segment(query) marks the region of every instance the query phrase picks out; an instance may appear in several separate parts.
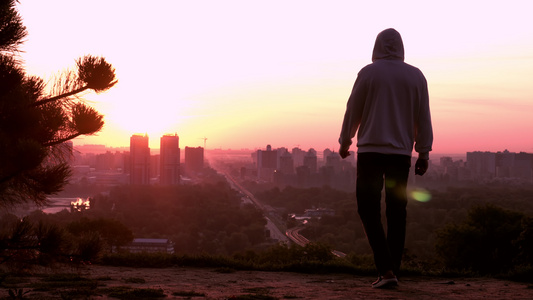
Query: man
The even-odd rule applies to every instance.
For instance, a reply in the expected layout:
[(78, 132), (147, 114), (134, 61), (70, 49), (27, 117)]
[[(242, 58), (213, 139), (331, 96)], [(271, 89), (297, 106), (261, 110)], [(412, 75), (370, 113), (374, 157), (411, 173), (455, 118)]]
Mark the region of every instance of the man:
[[(378, 280), (371, 285), (377, 289), (397, 285), (398, 281), (396, 275), (399, 269), (403, 253), (405, 240), (407, 195), (406, 190), (413, 146), (418, 155), (415, 167), (415, 174), (422, 175), (427, 171), (429, 155), (432, 147), (433, 138), (429, 104), (429, 98), (426, 79), (420, 70), (404, 62), (404, 49), (400, 34), (395, 29), (386, 29), (377, 36), (373, 50), (372, 63), (362, 68), (359, 72), (348, 101), (339, 141), (340, 145), (339, 155), (343, 158), (349, 156), (349, 148), (357, 131), (357, 179), (356, 193), (358, 209), (368, 240), (373, 252), (375, 264), (379, 274)], [(381, 192), (385, 185), (385, 194), (387, 229), (386, 235), (381, 220)]]

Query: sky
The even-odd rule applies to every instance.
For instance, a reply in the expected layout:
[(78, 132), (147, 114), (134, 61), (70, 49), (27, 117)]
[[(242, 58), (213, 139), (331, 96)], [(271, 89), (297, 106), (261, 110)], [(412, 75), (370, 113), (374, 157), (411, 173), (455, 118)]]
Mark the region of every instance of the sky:
[(128, 146), (131, 134), (148, 134), (151, 148), (158, 148), (162, 134), (179, 134), (181, 148), (203, 146), (209, 149), (263, 149), (267, 146), (321, 150), (328, 148), (338, 151), (338, 138), (347, 100), (358, 71), (371, 62), (371, 54), (377, 33), (388, 28), (394, 28), (402, 34), (405, 50), (405, 61), (421, 69), (428, 82), (434, 134), (433, 153), (463, 153), (471, 151), (490, 151), (533, 152), (533, 27), (530, 20), (533, 1), (316, 1), (159, 1), (61, 0), (33, 1), (23, 0), (17, 6), (29, 33), (20, 53), (28, 73), (51, 81), (60, 71), (75, 67), (76, 59), (88, 54), (102, 56), (116, 68), (118, 84), (104, 94), (85, 93), (83, 98), (104, 115), (105, 128), (96, 135), (75, 139), (74, 144), (101, 144), (111, 147)]

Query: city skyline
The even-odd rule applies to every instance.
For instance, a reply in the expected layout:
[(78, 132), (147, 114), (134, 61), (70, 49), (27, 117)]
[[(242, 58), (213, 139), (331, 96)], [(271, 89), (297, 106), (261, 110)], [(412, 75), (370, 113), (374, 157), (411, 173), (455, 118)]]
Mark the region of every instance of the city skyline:
[[(533, 87), (528, 80), (533, 64), (533, 27), (529, 26), (529, 12), (533, 5), (528, 1), (489, 2), (485, 1), (430, 3), (424, 1), (366, 3), (355, 1), (338, 1), (331, 5), (310, 1), (271, 1), (267, 3), (243, 1), (204, 1), (186, 2), (162, 1), (150, 6), (140, 2), (77, 2), (56, 0), (44, 2), (22, 2), (17, 5), (29, 34), (20, 54), (28, 73), (48, 79), (63, 68), (72, 67), (76, 58), (88, 53), (105, 57), (116, 69), (118, 83), (113, 89), (100, 95), (86, 94), (85, 98), (103, 114), (106, 125), (98, 135), (76, 139), (75, 144), (102, 144), (114, 147), (127, 146), (131, 134), (145, 133), (153, 137), (177, 133), (185, 146), (203, 146), (206, 141), (207, 149), (257, 149), (265, 145), (338, 150), (337, 140), (346, 103), (358, 69), (369, 63), (375, 37), (382, 30), (393, 26), (401, 33), (405, 44), (406, 62), (419, 67), (428, 79), (435, 138), (433, 153), (463, 153), (474, 150), (495, 151), (533, 152), (533, 142), (522, 133), (532, 131)], [(150, 148), (157, 148), (157, 140), (151, 139)]]
[[(328, 148), (320, 149), (315, 147), (311, 147), (307, 149), (302, 148), (298, 145), (293, 147), (289, 147), (282, 145), (275, 147), (267, 143), (260, 147), (253, 148), (229, 149), (216, 148), (214, 149), (207, 149), (201, 146), (180, 145), (180, 137), (176, 134), (165, 134), (159, 137), (158, 147), (153, 148), (149, 142), (151, 137), (146, 134), (134, 134), (130, 136), (130, 143), (126, 146), (113, 147), (102, 144), (81, 144), (71, 143), (74, 151), (84, 154), (98, 154), (115, 152), (116, 153), (132, 151), (132, 145), (139, 144), (138, 140), (142, 140), (142, 146), (149, 155), (165, 155), (161, 151), (164, 140), (172, 139), (173, 148), (172, 152), (177, 153), (177, 157), (178, 161), (184, 161), (180, 157), (181, 150), (192, 149), (201, 149), (203, 153), (211, 151), (215, 153), (219, 151), (226, 152), (248, 152), (252, 154), (260, 152), (266, 152), (282, 150), (280, 153), (286, 153), (293, 154), (295, 151), (299, 153), (314, 153), (314, 155), (323, 158), (328, 155), (338, 153), (337, 149)], [(523, 151), (524, 150), (515, 151), (511, 151), (507, 148), (494, 151), (475, 149), (459, 153), (433, 153), (430, 157), (430, 161), (438, 162), (442, 157), (453, 157), (462, 159), (466, 159), (467, 155), (473, 153), (482, 153), (503, 154), (508, 153), (533, 155), (533, 152)], [(350, 156), (344, 160), (354, 162), (357, 156)], [(349, 152), (356, 153), (358, 149), (354, 149)], [(177, 159), (174, 156), (172, 160)]]
[[(204, 171), (204, 167), (217, 169), (220, 165), (231, 168), (232, 163), (237, 162), (234, 176), (239, 176), (242, 180), (246, 179), (270, 182), (280, 186), (289, 185), (301, 187), (307, 187), (328, 185), (342, 190), (354, 188), (357, 161), (354, 155), (342, 161), (338, 154), (328, 149), (320, 152), (313, 149), (307, 151), (297, 148), (273, 148), (268, 144), (266, 148), (253, 151), (232, 153), (227, 151), (211, 153), (204, 166), (204, 149), (200, 147), (193, 148), (185, 146), (184, 159), (180, 159), (179, 137), (175, 135), (161, 137), (161, 146), (167, 149), (159, 154), (150, 153), (147, 146), (148, 136), (134, 135), (131, 139), (130, 152), (126, 151), (113, 153), (108, 151), (100, 154), (78, 151), (76, 157), (71, 163), (76, 171), (72, 181), (79, 182), (91, 178), (89, 182), (110, 186), (127, 183), (137, 185), (142, 184), (175, 185), (180, 184), (181, 170), (185, 172), (184, 182), (188, 182)], [(517, 153), (508, 151), (494, 152), (472, 151), (461, 157), (446, 156), (436, 157), (431, 160), (428, 175), (423, 177), (410, 176), (410, 184), (421, 184), (438, 185), (463, 182), (494, 182), (516, 184), (531, 184), (533, 177), (533, 153)]]

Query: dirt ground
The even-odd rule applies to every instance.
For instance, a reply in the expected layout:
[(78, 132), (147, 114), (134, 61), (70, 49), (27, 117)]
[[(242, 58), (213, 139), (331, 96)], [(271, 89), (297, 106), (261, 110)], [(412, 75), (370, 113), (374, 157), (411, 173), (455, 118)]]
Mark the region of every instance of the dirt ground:
[[(533, 299), (533, 284), (523, 283), (487, 278), (458, 278), (408, 277), (401, 278), (398, 287), (385, 290), (371, 289), (370, 284), (376, 278), (343, 274), (308, 274), (281, 272), (239, 271), (224, 273), (212, 269), (190, 268), (173, 268), (155, 269), (116, 267), (91, 266), (77, 271), (84, 277), (97, 279), (107, 277), (102, 283), (105, 287), (128, 286), (135, 288), (147, 288), (162, 289), (166, 295), (165, 299), (507, 299)], [(47, 299), (46, 292), (33, 291), (25, 296), (29, 298)], [(98, 295), (88, 299), (114, 299), (104, 295)], [(131, 283), (131, 278), (144, 279), (145, 283)], [(0, 293), (1, 297), (8, 297), (8, 291), (4, 289)]]

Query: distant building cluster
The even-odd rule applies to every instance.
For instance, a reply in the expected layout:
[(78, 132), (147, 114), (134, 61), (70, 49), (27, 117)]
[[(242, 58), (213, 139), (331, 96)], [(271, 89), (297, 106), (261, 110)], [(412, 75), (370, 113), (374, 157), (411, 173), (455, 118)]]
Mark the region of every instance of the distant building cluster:
[(290, 151), (286, 148), (280, 148), (274, 149), (268, 144), (265, 150), (261, 149), (252, 154), (253, 168), (243, 168), (241, 171), (241, 177), (259, 181), (272, 182), (282, 185), (289, 185), (301, 187), (316, 187), (326, 185), (338, 188), (345, 188), (351, 185), (355, 182), (355, 160), (353, 155), (343, 161), (338, 154), (328, 149), (324, 150), (320, 160), (316, 150), (312, 148), (306, 151), (296, 147)]
[[(184, 160), (181, 156), (178, 134), (162, 136), (160, 140), (160, 150), (158, 154), (151, 154), (147, 135), (131, 135), (129, 148), (122, 148), (112, 151), (101, 145), (84, 146), (84, 151), (77, 152), (71, 163), (74, 171), (73, 182), (92, 183), (103, 186), (110, 186), (124, 184), (147, 184), (174, 185), (188, 182), (193, 175), (203, 172), (205, 161), (204, 147), (184, 147)], [(268, 145), (263, 149), (259, 149), (251, 153), (251, 163), (241, 168), (240, 175), (242, 180), (273, 183), (279, 186), (292, 186), (304, 188), (328, 186), (344, 190), (354, 190), (356, 177), (356, 155), (353, 151), (347, 159), (341, 159), (337, 152), (327, 149), (320, 153), (311, 148), (306, 151), (296, 147), (290, 150), (284, 147), (274, 148)], [(500, 182), (520, 184), (533, 184), (533, 154), (523, 152), (517, 153), (506, 151), (490, 152), (475, 151), (466, 153), (466, 157), (439, 156), (433, 155), (428, 173), (422, 177), (414, 175), (413, 167), (411, 170), (410, 183), (421, 185), (444, 184), (467, 182), (485, 183), (490, 182)], [(412, 167), (416, 161), (416, 154), (412, 159)]]
[(164, 185), (176, 185), (189, 178), (184, 176), (190, 176), (202, 171), (204, 167), (204, 147), (185, 147), (185, 158), (182, 162), (178, 134), (165, 135), (160, 138), (160, 149), (159, 154), (151, 154), (149, 146), (149, 135), (131, 135), (129, 149), (123, 148), (113, 152), (108, 150), (105, 146), (93, 145), (83, 151), (75, 151), (74, 159), (70, 162), (73, 167), (74, 173), (73, 180), (82, 183), (92, 183), (104, 186), (111, 186), (124, 184), (141, 185), (155, 184)]
[(525, 184), (533, 184), (533, 154), (523, 152), (517, 153), (506, 151), (500, 152), (487, 152), (475, 151), (466, 153), (466, 163), (463, 160), (455, 161), (450, 157), (441, 157), (440, 162), (440, 166), (435, 168), (442, 178), (449, 181), (454, 181), (458, 182), (465, 181), (479, 182), (483, 183), (500, 181), (501, 182)]
[[(326, 185), (336, 188), (352, 190), (355, 186), (356, 170), (356, 156), (354, 152), (346, 159), (342, 160), (339, 154), (328, 149), (324, 150), (321, 158), (317, 156), (317, 152), (311, 148), (307, 152), (295, 147), (290, 151), (285, 148), (274, 149), (269, 145), (264, 149), (258, 150), (252, 153), (252, 166), (241, 170), (241, 178), (274, 183), (281, 186), (288, 185), (299, 187), (318, 187)], [(440, 156), (439, 163), (435, 164), (430, 160), (430, 167), (428, 172), (424, 177), (414, 176), (414, 167), (411, 171), (410, 182), (421, 185), (444, 184), (466, 182), (486, 183), (491, 182), (502, 182), (520, 184), (533, 184), (533, 154), (521, 152), (515, 153), (506, 150), (502, 152), (487, 152), (475, 151), (466, 153), (466, 161), (462, 158), (458, 160), (450, 156)], [(412, 167), (416, 163), (416, 154), (412, 159)]]

